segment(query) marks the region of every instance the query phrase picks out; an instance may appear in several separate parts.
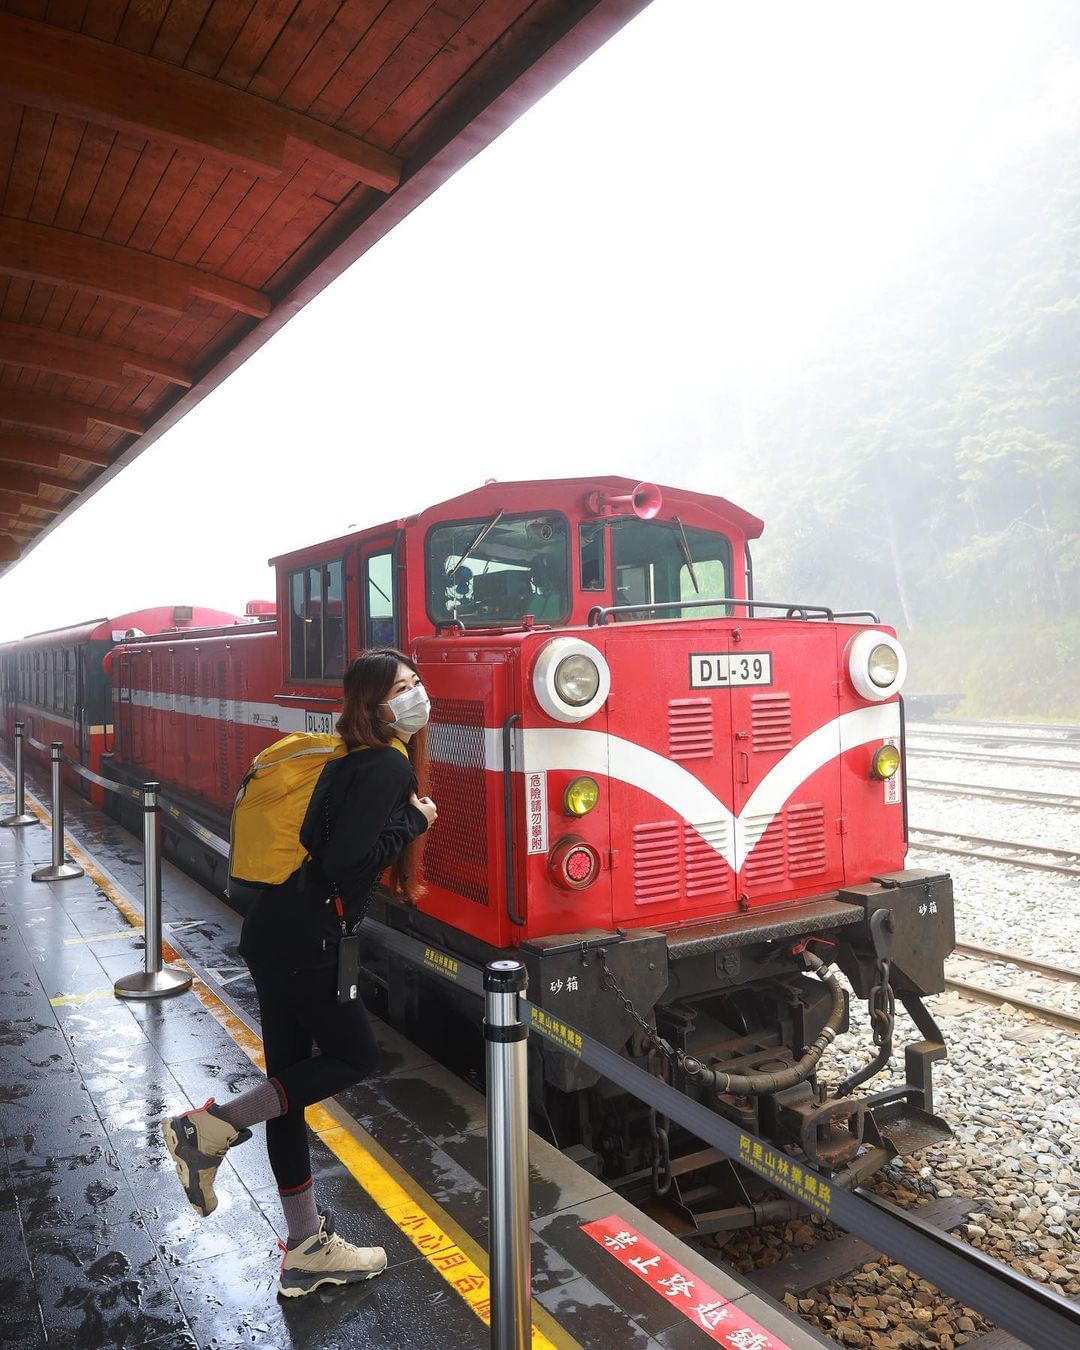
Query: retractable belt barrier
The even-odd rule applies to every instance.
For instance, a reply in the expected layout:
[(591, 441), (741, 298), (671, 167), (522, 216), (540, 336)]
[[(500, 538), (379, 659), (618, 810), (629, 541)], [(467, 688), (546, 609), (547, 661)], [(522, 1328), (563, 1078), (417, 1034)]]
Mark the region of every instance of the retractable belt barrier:
[[(780, 1189), (980, 1313), (1037, 1350), (1061, 1350), (1065, 1345), (1080, 1344), (1080, 1306), (870, 1193), (840, 1189), (812, 1167), (764, 1141), (657, 1078), (571, 1024), (522, 998), (523, 1013), (528, 1026), (556, 1048), (577, 1058), (617, 1085)], [(483, 997), (483, 970), (439, 949), (369, 919), (364, 934), (385, 949), (473, 994)]]
[[(983, 1315), (1037, 1350), (1056, 1350), (1080, 1342), (1080, 1306), (884, 1200), (860, 1189), (849, 1191), (834, 1186), (828, 1177), (709, 1109), (564, 1020), (521, 998), (526, 1025), (562, 1052), (574, 1056), (615, 1084), (778, 1188)], [(363, 930), (377, 945), (483, 999), (483, 970), (450, 953), (369, 919)], [(175, 823), (227, 858), (230, 846), (177, 807), (161, 803)], [(129, 793), (141, 802), (143, 792), (102, 778), (68, 759), (75, 771), (108, 790)], [(36, 749), (49, 754), (49, 747), (25, 737)]]

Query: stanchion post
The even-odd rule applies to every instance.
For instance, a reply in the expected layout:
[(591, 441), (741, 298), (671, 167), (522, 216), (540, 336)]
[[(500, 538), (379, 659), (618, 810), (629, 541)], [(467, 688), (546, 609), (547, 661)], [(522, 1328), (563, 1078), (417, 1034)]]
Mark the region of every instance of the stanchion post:
[(15, 813), (0, 821), (0, 825), (8, 827), (20, 827), (38, 824), (38, 817), (26, 811), (25, 802), (25, 787), (23, 754), (24, 722), (19, 721), (15, 723)]
[(484, 974), (485, 1004), (484, 1034), (486, 1043), (490, 1250), (492, 1299), (490, 1328), (492, 1350), (526, 1350), (531, 1342), (531, 1257), (529, 1217), (527, 1074), (527, 1026), (520, 1021), (519, 996), (527, 986), (526, 968), (517, 960), (501, 960), (487, 964)]
[(162, 964), (161, 881), (161, 824), (158, 797), (160, 783), (152, 782), (142, 786), (144, 861), (144, 970), (119, 978), (114, 985), (114, 991), (119, 997), (150, 998), (181, 992), (191, 986), (192, 975)]
[(49, 882), (77, 878), (84, 875), (84, 869), (76, 864), (65, 861), (64, 848), (64, 821), (62, 772), (63, 764), (63, 742), (55, 741), (51, 743), (52, 845), (52, 858), (51, 865), (35, 870), (30, 878), (36, 882)]

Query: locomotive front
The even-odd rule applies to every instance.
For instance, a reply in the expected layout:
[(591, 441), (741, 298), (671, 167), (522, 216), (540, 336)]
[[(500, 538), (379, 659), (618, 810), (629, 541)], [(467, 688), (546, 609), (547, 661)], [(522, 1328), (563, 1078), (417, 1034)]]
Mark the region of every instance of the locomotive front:
[[(473, 958), (514, 947), (529, 968), (531, 998), (751, 1129), (797, 1151), (845, 1185), (860, 1181), (890, 1159), (948, 1135), (933, 1109), (931, 1070), (946, 1048), (920, 998), (943, 990), (943, 959), (953, 945), (951, 883), (943, 874), (906, 871), (901, 688), (907, 663), (895, 635), (869, 615), (838, 615), (821, 606), (778, 604), (751, 597), (748, 544), (762, 524), (724, 500), (614, 479), (595, 484), (493, 485), (476, 495), (476, 515), (461, 519), (461, 499), (422, 532), (427, 613), (438, 629), (415, 646), (434, 703), (427, 744), (431, 788), (441, 812), (424, 860), (428, 894), (413, 919)], [(754, 1179), (603, 1083), (589, 1068), (545, 1046), (532, 1047), (536, 1119), (560, 1147), (577, 1146), (613, 1183), (663, 1194), (700, 1233), (788, 1213), (792, 1202), (770, 1197)], [(828, 1058), (832, 1039), (847, 1028), (848, 1004), (836, 967), (871, 1009), (864, 1068), (841, 1083)], [(895, 999), (908, 1009), (922, 1038), (906, 1047), (903, 1078), (865, 1096), (854, 1090), (890, 1065)], [(544, 510), (525, 490), (545, 489)]]

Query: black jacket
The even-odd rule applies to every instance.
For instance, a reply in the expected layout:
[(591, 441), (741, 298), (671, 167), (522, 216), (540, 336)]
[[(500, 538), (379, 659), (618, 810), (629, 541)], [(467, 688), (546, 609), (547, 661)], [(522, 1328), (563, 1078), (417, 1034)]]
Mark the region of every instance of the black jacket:
[(315, 787), (299, 836), (312, 858), (281, 886), (264, 888), (245, 920), (239, 949), (250, 964), (268, 974), (334, 965), (341, 928), (332, 897), (341, 897), (346, 926), (350, 929), (361, 919), (369, 896), (380, 875), (428, 825), (425, 817), (409, 800), (417, 785), (409, 760), (393, 747), (359, 749), (326, 765)]

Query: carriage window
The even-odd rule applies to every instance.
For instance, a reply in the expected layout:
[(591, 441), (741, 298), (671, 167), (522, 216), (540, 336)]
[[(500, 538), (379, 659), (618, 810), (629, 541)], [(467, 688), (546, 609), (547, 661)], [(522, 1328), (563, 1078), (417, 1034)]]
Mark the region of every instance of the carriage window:
[(584, 591), (603, 591), (605, 586), (604, 549), (604, 530), (602, 524), (590, 523), (581, 526), (579, 534), (579, 555), (581, 586)]
[(289, 575), (289, 631), (290, 677), (297, 680), (326, 681), (340, 678), (344, 670), (345, 640), (342, 562), (337, 560), (329, 563), (314, 565)]
[[(611, 522), (615, 593), (614, 605), (646, 605), (724, 597), (729, 594), (731, 546), (725, 535), (672, 522), (619, 519)], [(731, 612), (728, 604), (681, 609), (676, 608), (619, 616), (623, 618), (694, 618), (721, 617)]]
[(507, 516), (497, 513), (490, 517), (434, 528), (427, 538), (428, 613), (434, 621), (460, 620), (466, 627), (486, 627), (517, 624), (524, 615), (532, 614), (538, 623), (564, 622), (570, 615), (567, 521), (557, 514)]
[(394, 646), (398, 645), (395, 597), (394, 556), (392, 550), (366, 557), (364, 571), (364, 648)]

